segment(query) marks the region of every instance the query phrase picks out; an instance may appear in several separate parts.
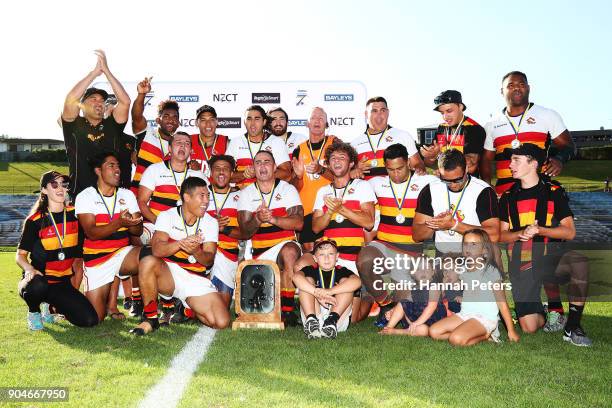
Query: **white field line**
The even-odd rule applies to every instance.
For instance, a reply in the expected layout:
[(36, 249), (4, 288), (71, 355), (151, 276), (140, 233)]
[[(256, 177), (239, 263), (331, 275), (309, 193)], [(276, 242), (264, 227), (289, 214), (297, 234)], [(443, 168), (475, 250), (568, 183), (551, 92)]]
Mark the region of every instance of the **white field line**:
[(205, 326), (199, 329), (193, 337), (173, 359), (164, 377), (159, 380), (147, 393), (144, 398), (139, 404), (139, 407), (146, 408), (156, 407), (167, 408), (171, 408), (176, 407), (187, 387), (195, 371), (206, 355), (217, 331)]

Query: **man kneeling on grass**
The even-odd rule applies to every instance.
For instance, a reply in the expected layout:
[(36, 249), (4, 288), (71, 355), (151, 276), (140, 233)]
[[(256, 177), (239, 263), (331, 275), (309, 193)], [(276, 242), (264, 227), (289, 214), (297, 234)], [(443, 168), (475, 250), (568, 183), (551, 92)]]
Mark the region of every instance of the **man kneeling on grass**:
[(338, 331), (346, 331), (349, 325), (352, 311), (353, 292), (361, 287), (361, 279), (345, 267), (337, 266), (338, 250), (336, 242), (328, 238), (321, 238), (315, 242), (313, 250), (316, 266), (306, 266), (302, 270), (294, 272), (293, 281), (294, 285), (299, 289), (299, 299), (304, 331), (308, 338), (335, 338)]
[(157, 297), (158, 293), (180, 299), (185, 307), (192, 309), (198, 319), (207, 326), (217, 329), (227, 328), (230, 322), (230, 316), (221, 296), (206, 275), (207, 269), (213, 262), (216, 252), (218, 236), (218, 222), (206, 212), (209, 202), (209, 191), (205, 181), (197, 177), (188, 177), (182, 184), (180, 192), (181, 206), (164, 211), (157, 216), (154, 234), (151, 241), (152, 254), (143, 249), (139, 265), (141, 275), (140, 284), (143, 299), (145, 320), (129, 332), (136, 335), (143, 335), (159, 328)]

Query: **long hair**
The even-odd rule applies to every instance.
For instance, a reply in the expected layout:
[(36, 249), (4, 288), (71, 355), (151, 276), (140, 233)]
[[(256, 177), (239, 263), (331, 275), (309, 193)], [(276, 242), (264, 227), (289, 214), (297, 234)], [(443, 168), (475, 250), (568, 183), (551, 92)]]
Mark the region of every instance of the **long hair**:
[(496, 248), (490, 239), (489, 235), (485, 230), (481, 229), (473, 229), (466, 231), (463, 235), (464, 240), (466, 236), (471, 234), (479, 237), (483, 245), (485, 252), (485, 258), (487, 265), (490, 265), (496, 268), (502, 275), (502, 272), (496, 260)]
[(38, 212), (43, 213), (47, 212), (48, 208), (48, 196), (42, 192), (42, 188), (37, 199), (30, 211), (29, 216), (33, 215), (33, 214)]

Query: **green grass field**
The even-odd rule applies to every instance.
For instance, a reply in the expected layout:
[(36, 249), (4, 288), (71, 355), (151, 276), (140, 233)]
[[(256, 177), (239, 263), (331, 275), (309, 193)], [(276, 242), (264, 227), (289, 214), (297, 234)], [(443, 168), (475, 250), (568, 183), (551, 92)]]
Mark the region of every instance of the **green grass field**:
[[(179, 405), (183, 407), (285, 406), (298, 407), (340, 406), (363, 407), (491, 407), (495, 406), (605, 407), (611, 404), (612, 303), (592, 302), (585, 309), (583, 325), (595, 342), (591, 349), (578, 348), (563, 342), (559, 333), (523, 336), (519, 344), (484, 344), (464, 349), (454, 348), (445, 343), (430, 340), (380, 336), (370, 320), (353, 327), (333, 341), (307, 341), (300, 329), (291, 328), (281, 332), (227, 330), (218, 332), (206, 358), (196, 372)], [(133, 338), (127, 332), (135, 322), (106, 321), (94, 329), (78, 329), (65, 322), (47, 326), (43, 332), (28, 332), (25, 322), (26, 306), (15, 291), (20, 272), (14, 263), (14, 253), (0, 253), (0, 281), (2, 346), (0, 350), (0, 386), (60, 386), (69, 388), (70, 399), (61, 406), (88, 407), (135, 407), (151, 386), (163, 376), (172, 358), (197, 331), (198, 325), (175, 325), (143, 338)], [(593, 254), (594, 264), (604, 267), (610, 263), (609, 254)]]
[[(38, 189), (38, 185), (41, 173), (53, 169), (58, 171), (68, 173), (68, 168), (67, 163), (16, 163), (4, 163), (0, 168), (0, 194), (29, 194)], [(603, 190), (603, 180), (608, 176), (612, 176), (612, 161), (604, 160), (598, 160), (588, 161), (585, 160), (581, 161), (573, 161), (567, 164), (563, 171), (562, 176), (557, 178), (562, 184), (567, 185), (569, 191), (599, 191)]]

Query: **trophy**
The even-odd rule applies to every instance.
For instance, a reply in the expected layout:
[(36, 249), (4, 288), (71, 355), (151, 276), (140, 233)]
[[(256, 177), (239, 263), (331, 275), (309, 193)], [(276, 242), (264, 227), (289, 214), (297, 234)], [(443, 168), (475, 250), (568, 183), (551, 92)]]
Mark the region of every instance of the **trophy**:
[(266, 260), (246, 260), (241, 262), (236, 273), (235, 296), (234, 300), (237, 317), (232, 325), (232, 329), (251, 328), (257, 328), (283, 330), (285, 325), (281, 320), (280, 293), (280, 272), (278, 267), (274, 262)]

